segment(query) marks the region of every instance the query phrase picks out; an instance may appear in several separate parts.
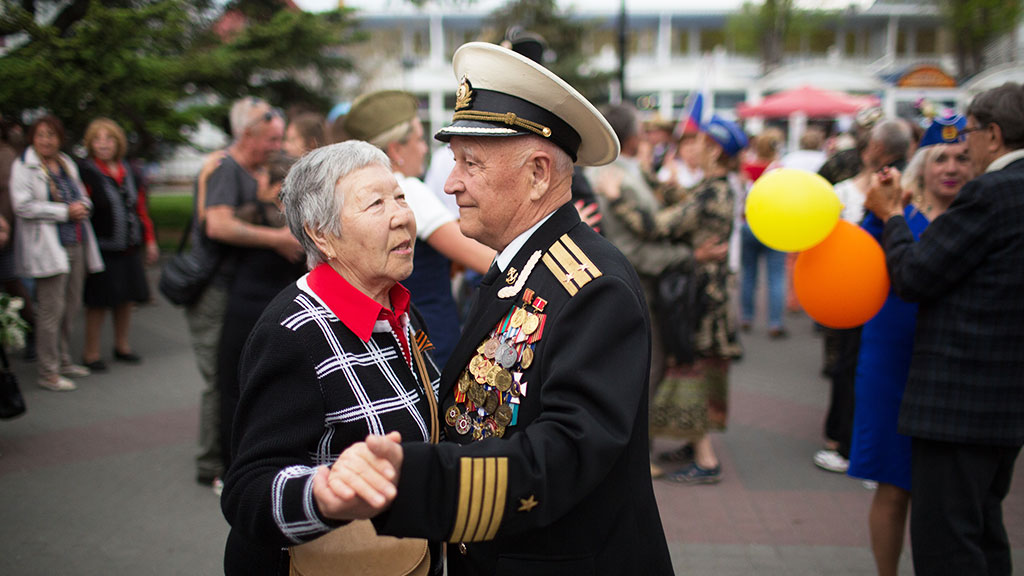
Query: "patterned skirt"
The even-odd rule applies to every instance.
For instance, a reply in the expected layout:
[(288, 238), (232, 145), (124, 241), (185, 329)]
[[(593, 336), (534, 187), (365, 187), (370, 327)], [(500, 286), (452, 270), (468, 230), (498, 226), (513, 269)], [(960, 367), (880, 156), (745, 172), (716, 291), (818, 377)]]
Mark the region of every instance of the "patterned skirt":
[(728, 411), (728, 374), (731, 360), (727, 358), (716, 357), (698, 359), (694, 364), (667, 368), (664, 378), (655, 392), (650, 411), (650, 433), (652, 437), (660, 436), (690, 440), (696, 440), (711, 431), (723, 431), (726, 427)]

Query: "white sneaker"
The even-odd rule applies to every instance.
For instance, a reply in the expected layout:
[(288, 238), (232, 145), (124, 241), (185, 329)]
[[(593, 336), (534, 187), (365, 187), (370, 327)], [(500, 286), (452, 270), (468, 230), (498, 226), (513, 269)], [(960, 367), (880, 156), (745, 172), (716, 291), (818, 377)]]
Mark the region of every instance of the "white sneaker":
[(40, 377), (37, 381), (37, 385), (42, 388), (53, 391), (71, 391), (76, 389), (77, 387), (72, 381), (62, 376), (57, 375), (52, 377)]
[(834, 450), (819, 450), (813, 457), (814, 464), (825, 470), (838, 473), (846, 473), (849, 466), (849, 461)]
[(60, 373), (65, 376), (72, 377), (82, 377), (89, 376), (91, 373), (87, 367), (76, 364), (68, 364), (60, 367)]

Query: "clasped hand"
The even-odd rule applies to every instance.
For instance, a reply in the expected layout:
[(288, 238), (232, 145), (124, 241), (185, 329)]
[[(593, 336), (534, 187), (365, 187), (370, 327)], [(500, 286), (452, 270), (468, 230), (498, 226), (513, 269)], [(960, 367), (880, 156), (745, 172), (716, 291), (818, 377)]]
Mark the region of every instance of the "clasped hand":
[(365, 442), (356, 443), (345, 450), (331, 467), (319, 467), (313, 480), (313, 497), (321, 513), (326, 517), (339, 520), (348, 520), (372, 518), (389, 507), (397, 494), (397, 487), (403, 455), (400, 433), (392, 432), (385, 436), (369, 435)]

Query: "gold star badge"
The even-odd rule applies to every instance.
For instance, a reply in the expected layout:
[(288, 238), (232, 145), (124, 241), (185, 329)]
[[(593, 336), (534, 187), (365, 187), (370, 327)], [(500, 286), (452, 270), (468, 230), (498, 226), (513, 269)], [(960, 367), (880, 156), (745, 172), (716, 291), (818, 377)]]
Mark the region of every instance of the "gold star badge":
[(520, 499), (521, 505), (518, 510), (520, 512), (529, 512), (540, 503), (534, 499), (534, 495), (531, 494), (528, 499)]

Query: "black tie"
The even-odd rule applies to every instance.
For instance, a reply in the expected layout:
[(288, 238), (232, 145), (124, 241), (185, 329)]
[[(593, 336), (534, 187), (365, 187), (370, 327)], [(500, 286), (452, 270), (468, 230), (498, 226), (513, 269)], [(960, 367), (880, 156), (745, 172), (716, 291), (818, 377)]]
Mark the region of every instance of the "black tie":
[(497, 279), (501, 272), (495, 260), (492, 264), (486, 273), (481, 280), (481, 284), (489, 286), (493, 284)]

